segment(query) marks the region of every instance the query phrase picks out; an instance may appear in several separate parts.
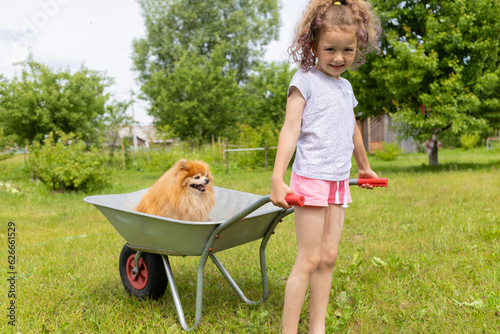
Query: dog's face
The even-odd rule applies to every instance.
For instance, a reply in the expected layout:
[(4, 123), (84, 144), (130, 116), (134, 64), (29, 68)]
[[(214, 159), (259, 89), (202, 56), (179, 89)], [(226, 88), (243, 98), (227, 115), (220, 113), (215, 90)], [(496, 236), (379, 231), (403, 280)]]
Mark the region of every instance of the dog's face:
[(202, 195), (206, 191), (212, 189), (212, 184), (213, 180), (212, 176), (209, 171), (209, 167), (206, 163), (198, 161), (192, 161), (182, 160), (178, 162), (178, 171), (177, 176), (178, 182), (181, 182), (182, 186), (196, 195)]
[(137, 211), (154, 215), (166, 217), (174, 219), (192, 221), (208, 221), (210, 212), (215, 203), (215, 195), (213, 187), (213, 179), (210, 173), (208, 164), (200, 161), (196, 161), (180, 160), (169, 169), (146, 193), (137, 207)]

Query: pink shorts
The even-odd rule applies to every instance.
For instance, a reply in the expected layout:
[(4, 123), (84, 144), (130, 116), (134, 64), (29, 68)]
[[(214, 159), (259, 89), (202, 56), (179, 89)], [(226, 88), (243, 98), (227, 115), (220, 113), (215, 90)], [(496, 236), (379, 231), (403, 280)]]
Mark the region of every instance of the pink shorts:
[(326, 207), (330, 204), (344, 204), (347, 208), (347, 203), (351, 203), (352, 201), (349, 189), (348, 180), (342, 181), (329, 181), (306, 178), (298, 175), (292, 171), (290, 186), (293, 191), (297, 194), (303, 195), (305, 197), (305, 201), (304, 205)]

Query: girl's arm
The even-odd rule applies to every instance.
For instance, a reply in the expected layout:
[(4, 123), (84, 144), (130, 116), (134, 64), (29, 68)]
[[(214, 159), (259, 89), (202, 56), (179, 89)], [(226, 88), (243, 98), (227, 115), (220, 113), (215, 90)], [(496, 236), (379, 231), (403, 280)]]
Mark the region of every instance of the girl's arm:
[[(358, 167), (358, 178), (378, 178), (377, 174), (371, 170), (366, 153), (361, 133), (356, 122), (353, 136), (354, 148), (353, 155), (355, 159), (356, 163)], [(363, 184), (359, 187), (370, 189), (373, 189), (373, 186), (367, 184)]]
[(277, 152), (272, 179), (272, 185), (271, 200), (274, 205), (287, 209), (291, 207), (285, 200), (286, 195), (294, 192), (289, 187), (284, 181), (284, 175), (292, 157), (299, 137), (301, 125), (302, 114), (305, 104), (305, 100), (300, 92), (296, 87), (292, 87), (287, 102), (285, 121), (280, 133)]

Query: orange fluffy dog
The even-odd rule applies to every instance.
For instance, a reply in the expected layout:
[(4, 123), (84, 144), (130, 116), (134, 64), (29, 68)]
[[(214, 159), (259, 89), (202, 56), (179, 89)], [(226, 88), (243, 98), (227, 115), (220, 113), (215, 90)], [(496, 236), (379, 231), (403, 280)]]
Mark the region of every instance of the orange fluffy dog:
[(147, 192), (144, 196), (135, 211), (181, 220), (192, 221), (208, 221), (210, 211), (215, 203), (215, 197), (212, 185), (213, 179), (209, 171), (209, 165), (203, 162), (197, 161), (180, 160), (161, 177)]

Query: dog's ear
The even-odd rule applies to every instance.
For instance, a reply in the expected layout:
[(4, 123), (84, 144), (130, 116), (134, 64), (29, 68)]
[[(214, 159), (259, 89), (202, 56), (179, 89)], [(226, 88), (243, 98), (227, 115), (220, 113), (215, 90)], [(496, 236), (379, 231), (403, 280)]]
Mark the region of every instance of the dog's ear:
[(189, 168), (189, 161), (185, 159), (183, 159), (178, 162), (178, 170), (185, 170)]

